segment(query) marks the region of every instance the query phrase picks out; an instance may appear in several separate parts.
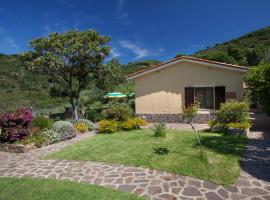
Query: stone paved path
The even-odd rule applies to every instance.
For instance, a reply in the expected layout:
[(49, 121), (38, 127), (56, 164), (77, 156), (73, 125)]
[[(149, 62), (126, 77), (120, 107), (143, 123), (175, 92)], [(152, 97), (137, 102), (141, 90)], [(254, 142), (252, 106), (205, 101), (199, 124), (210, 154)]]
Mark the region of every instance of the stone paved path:
[[(193, 199), (207, 199), (211, 200), (232, 199), (249, 199), (254, 200), (261, 199), (270, 200), (270, 183), (267, 177), (270, 173), (269, 168), (270, 147), (269, 138), (260, 143), (261, 139), (254, 138), (250, 141), (244, 162), (244, 169), (241, 173), (241, 175), (236, 184), (228, 187), (217, 185), (210, 182), (188, 177), (160, 171), (136, 167), (131, 167), (115, 164), (111, 164), (83, 161), (47, 160), (42, 160), (41, 157), (51, 152), (56, 151), (66, 146), (74, 143), (80, 140), (94, 135), (93, 131), (92, 133), (81, 135), (71, 140), (46, 147), (24, 154), (15, 154), (0, 152), (0, 176), (15, 177), (26, 177), (47, 178), (60, 179), (81, 182), (115, 188), (116, 189), (137, 194), (153, 200)], [(257, 174), (257, 168), (260, 173)]]

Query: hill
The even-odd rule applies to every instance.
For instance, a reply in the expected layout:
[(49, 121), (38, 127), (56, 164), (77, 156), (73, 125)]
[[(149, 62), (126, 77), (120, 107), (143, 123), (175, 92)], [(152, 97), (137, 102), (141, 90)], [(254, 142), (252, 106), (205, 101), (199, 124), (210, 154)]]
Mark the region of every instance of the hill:
[(67, 101), (60, 99), (54, 99), (50, 98), (48, 91), (48, 83), (45, 77), (42, 77), (37, 74), (31, 73), (20, 67), (19, 59), (17, 55), (6, 55), (0, 54), (0, 91), (1, 89), (0, 98), (0, 112), (4, 112), (9, 110), (13, 110), (22, 107), (32, 107), (34, 111), (44, 112), (46, 113), (50, 112), (55, 109), (59, 110), (59, 105), (63, 110), (63, 104)]
[(224, 43), (218, 44), (212, 47), (208, 47), (207, 49), (196, 52), (192, 56), (223, 62), (248, 66), (253, 66), (257, 65), (262, 61), (270, 61), (270, 26), (264, 28), (251, 32), (245, 35), (240, 37)]
[(125, 75), (141, 70), (145, 69), (154, 65), (156, 65), (160, 63), (161, 63), (161, 61), (155, 60), (142, 60), (144, 61), (131, 62), (126, 65), (123, 66), (124, 72)]

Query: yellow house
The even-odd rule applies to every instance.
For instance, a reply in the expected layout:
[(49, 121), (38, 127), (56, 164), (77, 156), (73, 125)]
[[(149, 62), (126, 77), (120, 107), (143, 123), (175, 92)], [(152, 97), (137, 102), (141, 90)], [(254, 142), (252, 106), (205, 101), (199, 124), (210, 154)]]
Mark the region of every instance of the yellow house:
[(214, 111), (218, 109), (221, 103), (227, 100), (236, 100), (241, 101), (243, 97), (243, 77), (247, 69), (246, 67), (213, 61), (186, 56), (182, 56), (168, 61), (147, 69), (136, 72), (126, 76), (126, 80), (135, 80), (135, 85), (136, 97), (135, 101), (136, 111), (136, 115), (145, 118), (151, 122), (181, 122), (181, 114), (183, 106), (187, 106), (193, 103), (195, 98), (199, 99), (201, 103), (201, 107), (198, 115), (195, 121), (198, 123), (204, 123), (213, 117)]

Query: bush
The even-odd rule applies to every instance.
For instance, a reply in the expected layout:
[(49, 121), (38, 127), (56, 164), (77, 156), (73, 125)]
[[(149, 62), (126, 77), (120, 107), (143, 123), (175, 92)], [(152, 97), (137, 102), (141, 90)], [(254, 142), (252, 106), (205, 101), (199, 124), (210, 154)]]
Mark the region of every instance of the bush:
[(52, 127), (52, 130), (56, 132), (59, 136), (61, 142), (62, 141), (72, 138), (76, 136), (76, 131), (74, 127), (70, 122), (66, 121), (58, 121), (57, 123), (56, 121)]
[(85, 124), (85, 125), (89, 131), (93, 129), (94, 127), (95, 129), (95, 124), (89, 120), (85, 119), (80, 119), (76, 120), (72, 120), (70, 121), (75, 127), (77, 123), (81, 123)]
[(165, 123), (158, 123), (160, 124), (155, 124), (153, 128), (152, 129), (154, 133), (154, 136), (157, 137), (166, 137), (166, 127)]
[(110, 120), (103, 120), (99, 122), (99, 132), (102, 133), (112, 133), (117, 131), (118, 129), (118, 125), (116, 121)]
[(145, 120), (140, 118), (133, 118), (129, 119), (127, 121), (121, 122), (119, 126), (121, 126), (119, 127), (125, 130), (139, 129), (141, 125), (142, 126), (145, 126), (147, 124)]
[(35, 134), (37, 135), (33, 135), (30, 139), (31, 143), (34, 143), (37, 148), (41, 148), (45, 143), (46, 145), (46, 139), (43, 135), (39, 134)]
[(240, 123), (236, 122), (235, 123), (231, 123), (227, 124), (227, 128), (232, 128), (236, 129), (245, 130), (251, 127), (250, 123), (248, 122), (244, 122)]
[(247, 102), (243, 102), (231, 101), (232, 102), (228, 102), (221, 104), (221, 106), (219, 112), (218, 111), (216, 121), (223, 124), (233, 123), (238, 122), (240, 123), (245, 122), (249, 122), (249, 116), (248, 112), (249, 110), (249, 106)]
[(129, 105), (123, 103), (121, 104), (116, 104), (102, 111), (102, 117), (108, 120), (125, 121), (126, 121), (133, 115), (133, 111), (129, 106)]
[(33, 117), (31, 109), (24, 108), (17, 110), (14, 112), (9, 112), (0, 115), (0, 130), (1, 128), (0, 137), (0, 142), (8, 142), (12, 143), (25, 138), (30, 134), (29, 128), (32, 122)]
[(32, 124), (33, 127), (37, 127), (41, 129), (42, 130), (49, 129), (51, 128), (53, 124), (53, 120), (49, 118), (42, 116), (38, 116), (34, 118)]
[(85, 133), (88, 129), (87, 125), (84, 123), (78, 122), (80, 123), (75, 123), (75, 128), (77, 131), (81, 133)]
[(42, 132), (41, 135), (45, 138), (46, 144), (47, 145), (59, 142), (60, 140), (59, 133), (58, 135), (55, 131), (51, 130), (46, 130)]

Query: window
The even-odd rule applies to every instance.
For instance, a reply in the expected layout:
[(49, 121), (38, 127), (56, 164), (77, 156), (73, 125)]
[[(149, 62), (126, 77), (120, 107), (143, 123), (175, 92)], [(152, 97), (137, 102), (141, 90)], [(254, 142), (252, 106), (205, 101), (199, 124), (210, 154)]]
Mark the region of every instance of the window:
[(195, 90), (195, 98), (197, 98), (198, 99), (200, 103), (200, 107), (202, 108), (209, 109), (214, 109), (214, 87), (197, 87), (199, 88), (194, 88)]
[(187, 107), (193, 104), (196, 97), (200, 102), (200, 107), (206, 109), (219, 109), (220, 105), (220, 104), (225, 102), (225, 86), (215, 86), (211, 87), (186, 87), (185, 90), (185, 106)]

